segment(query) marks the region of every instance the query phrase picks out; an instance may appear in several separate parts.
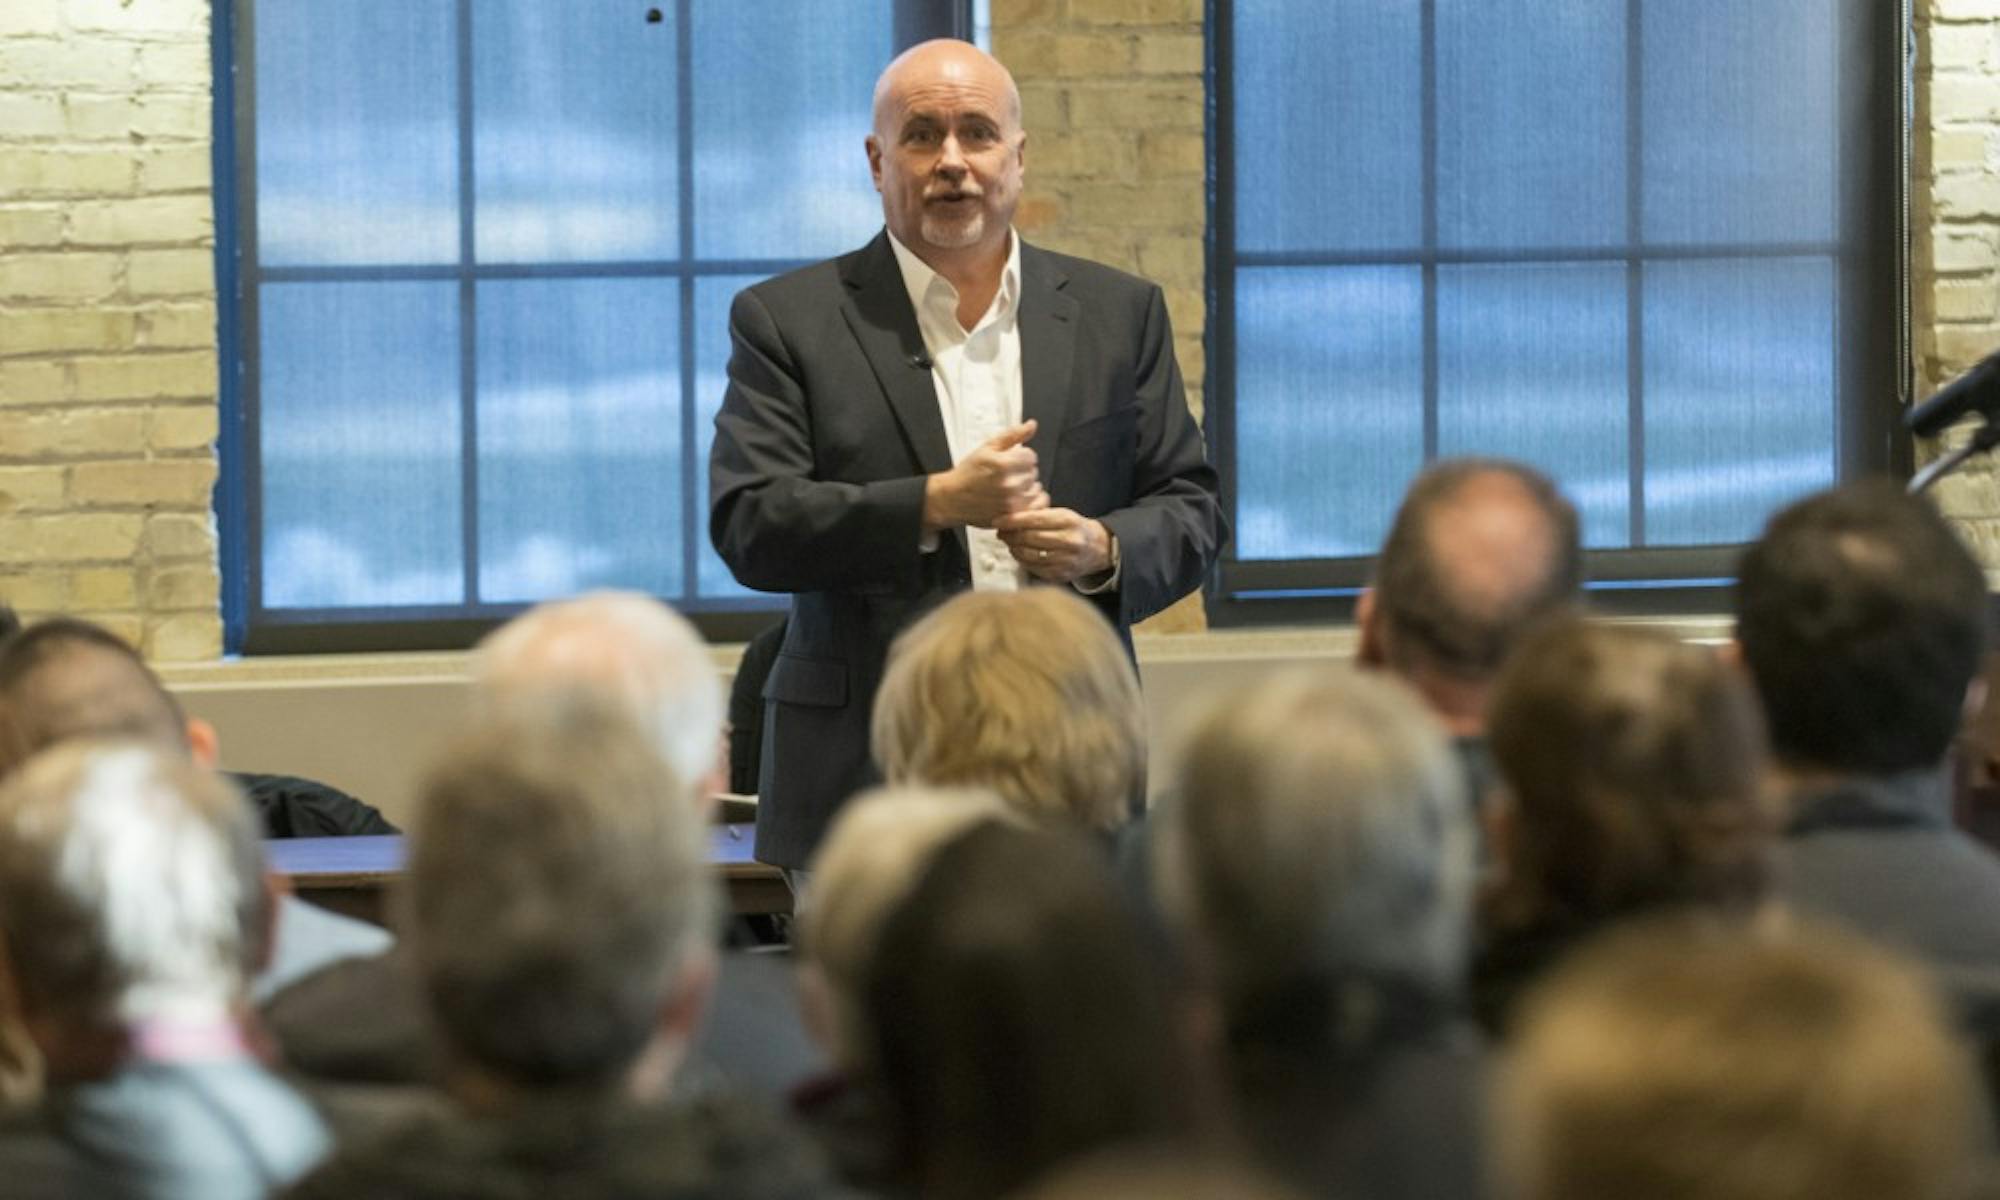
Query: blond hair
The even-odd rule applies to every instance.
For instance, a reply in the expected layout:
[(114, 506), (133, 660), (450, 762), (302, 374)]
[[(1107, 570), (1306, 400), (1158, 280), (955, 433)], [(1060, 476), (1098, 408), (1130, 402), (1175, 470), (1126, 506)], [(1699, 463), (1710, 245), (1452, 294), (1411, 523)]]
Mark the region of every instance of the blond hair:
[(986, 786), (1019, 809), (1107, 832), (1123, 825), (1144, 799), (1146, 751), (1145, 720), (1136, 672), (1113, 628), (1089, 603), (1063, 589), (1035, 587), (1016, 592), (962, 593), (909, 628), (895, 641), (875, 703), (871, 740), (876, 761), (889, 783)]

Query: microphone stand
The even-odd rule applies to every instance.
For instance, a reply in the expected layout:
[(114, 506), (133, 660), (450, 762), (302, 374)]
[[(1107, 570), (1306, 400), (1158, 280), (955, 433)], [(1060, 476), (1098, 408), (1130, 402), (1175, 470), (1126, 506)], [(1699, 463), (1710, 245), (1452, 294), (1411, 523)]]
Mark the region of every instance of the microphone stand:
[(1935, 483), (1971, 458), (2000, 446), (2000, 423), (1986, 419), (1965, 445), (1946, 454), (1928, 465), (1910, 481), (1906, 492), (1911, 495), (1923, 494)]

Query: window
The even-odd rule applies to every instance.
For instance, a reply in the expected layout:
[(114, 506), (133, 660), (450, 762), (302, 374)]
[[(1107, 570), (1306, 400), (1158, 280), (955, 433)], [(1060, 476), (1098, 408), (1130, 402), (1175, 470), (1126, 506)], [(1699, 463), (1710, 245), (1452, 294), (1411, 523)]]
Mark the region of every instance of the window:
[(1598, 0), (1240, 0), (1212, 5), (1215, 200), (1212, 213), (1211, 430), (1235, 531), (1210, 615), (1225, 624), (1330, 613), (1360, 585), (1409, 477), (1435, 457), (1473, 453), (1519, 457), (1548, 471), (1580, 505), (1595, 578), (1619, 587), (1718, 579), (1774, 507), (1850, 472), (1894, 466), (1891, 428), (1906, 375), (1900, 272), (1905, 14), (1862, 0)]
[(898, 45), (968, 28), (969, 9), (939, 0), (792, 0), (746, 5), (717, 0), (340, 0), (234, 0), (217, 14), (219, 143), (233, 148), (234, 185), (218, 194), (224, 282), (238, 297), (228, 319), (224, 507), (225, 611), (233, 650), (459, 646), (524, 604), (594, 586), (639, 587), (731, 634), (783, 601), (738, 588), (706, 538), (706, 450), (725, 382), (728, 301), (747, 283), (861, 245), (881, 223), (860, 151), (874, 77)]

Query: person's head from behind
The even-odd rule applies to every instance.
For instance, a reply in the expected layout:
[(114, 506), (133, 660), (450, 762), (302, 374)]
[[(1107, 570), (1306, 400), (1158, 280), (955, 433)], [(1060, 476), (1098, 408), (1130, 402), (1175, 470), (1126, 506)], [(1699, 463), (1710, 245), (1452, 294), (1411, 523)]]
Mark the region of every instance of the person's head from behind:
[(116, 1063), (130, 1031), (149, 1024), (211, 1023), (234, 1018), (247, 974), (264, 953), (271, 915), (257, 830), (240, 794), (213, 773), (142, 742), (74, 739), (35, 755), (0, 785), (0, 933), (23, 1024), (43, 1054), (51, 1078), (102, 1073)]
[(193, 757), (205, 765), (214, 765), (216, 735), (205, 722), (190, 719), (135, 650), (108, 630), (79, 618), (55, 617), (31, 624), (0, 642), (0, 778), (39, 750), (76, 737), (137, 739), (170, 754)]
[(1634, 924), (1584, 949), (1532, 997), (1495, 1090), (1497, 1162), (1508, 1200), (1939, 1200), (1959, 1196), (1971, 1177), (1979, 1102), (1966, 1051), (1948, 1030), (1944, 1012), (1911, 967), (1856, 939), (1810, 928), (1779, 936), (1684, 919)]
[(472, 661), (473, 695), (477, 710), (490, 713), (521, 704), (535, 706), (577, 697), (584, 703), (617, 707), (653, 738), (656, 749), (703, 800), (722, 790), (724, 698), (719, 675), (706, 643), (687, 620), (657, 600), (636, 592), (600, 591), (537, 606), (489, 635), (477, 648)]
[(1578, 602), (1583, 574), (1578, 514), (1549, 479), (1526, 465), (1498, 459), (1460, 458), (1440, 461), (1419, 474), (1405, 494), (1377, 560), (1373, 582), (1357, 610), (1362, 662), (1394, 671), (1417, 685), (1447, 718), (1476, 725), (1479, 686), (1489, 683), (1513, 647), (1535, 625)]
[(1806, 771), (1882, 776), (1939, 766), (1959, 728), (1969, 688), (1982, 665), (1987, 619), (1986, 581), (1976, 562), (1934, 508), (1885, 481), (1867, 481), (1816, 494), (1779, 512), (1740, 561), (1735, 594), (1737, 641), (1767, 715), (1773, 747), (1782, 765)]
[(1012, 823), (1019, 819), (994, 793), (973, 789), (904, 787), (875, 789), (855, 797), (841, 809), (812, 861), (810, 898), (799, 915), (798, 944), (801, 954), (800, 993), (807, 1029), (838, 1066), (847, 1070), (865, 1070), (867, 1035), (860, 1018), (860, 991), (884, 922), (917, 881), (938, 849), (963, 833), (989, 823)]
[(1192, 727), (1183, 746), (1171, 800), (1160, 810), (1154, 874), (1164, 909), (1186, 943), (1193, 963), (1211, 977), (1237, 1065), (1274, 1056), (1319, 1065), (1368, 1046), (1342, 1043), (1374, 1036), (1348, 1011), (1389, 989), (1435, 1008), (1453, 1002), (1462, 987), (1468, 952), (1474, 840), (1463, 778), (1443, 732), (1416, 696), (1394, 680), (1348, 670), (1294, 669), (1220, 696)]
[(406, 919), (420, 977), (457, 1086), (515, 1093), (550, 1088), (619, 1088), (649, 1096), (663, 1089), (699, 1022), (712, 977), (715, 899), (698, 818), (686, 799), (687, 782), (663, 762), (649, 736), (616, 712), (573, 700), (499, 713), (451, 747), (427, 773), (410, 842)]
[(911, 626), (894, 642), (873, 712), (872, 744), (875, 760), (889, 783), (986, 787), (1028, 813), (1098, 831), (1116, 830), (1144, 802), (1146, 753), (1145, 718), (1135, 669), (1111, 625), (1090, 604), (1065, 589), (1036, 587), (1014, 592), (963, 592)]
[(1575, 620), (1555, 624), (1531, 636), (1495, 686), (1489, 740), (1505, 788), (1500, 852), (1505, 862), (1498, 921), (1528, 924), (1549, 920), (1584, 925), (1662, 906), (1685, 904), (1739, 911), (1753, 910), (1766, 894), (1775, 819), (1766, 795), (1767, 750), (1756, 700), (1741, 675), (1710, 648), (1688, 644), (1660, 633)]
[(922, 877), (888, 917), (868, 966), (862, 1004), (893, 1154), (914, 1194), (945, 1200), (1001, 1196), (1081, 1153), (1136, 1141), (1185, 1138), (1198, 1132), (1196, 1078), (1169, 1011), (1164, 977), (1143, 929), (1102, 854), (1077, 831), (986, 824), (964, 833), (934, 853)]

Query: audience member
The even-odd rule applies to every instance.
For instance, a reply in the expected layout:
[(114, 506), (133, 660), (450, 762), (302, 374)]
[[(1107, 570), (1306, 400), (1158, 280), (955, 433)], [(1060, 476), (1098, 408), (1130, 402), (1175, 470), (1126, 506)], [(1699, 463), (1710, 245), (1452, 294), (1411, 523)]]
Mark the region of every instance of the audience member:
[(715, 972), (715, 890), (689, 788), (625, 714), (573, 698), (511, 707), (451, 749), (427, 776), (409, 854), (407, 930), (421, 988), (445, 1053), (444, 1082), (457, 1108), (408, 1126), (379, 1143), (343, 1151), (295, 1192), (299, 1197), (450, 1198), (536, 1196), (817, 1196), (825, 1193), (815, 1156), (773, 1122), (726, 1102), (664, 1105), (673, 1076), (691, 1047)]
[(1357, 602), (1356, 621), (1361, 638), (1358, 659), (1363, 665), (1388, 670), (1413, 686), (1454, 738), (1468, 778), (1471, 802), (1483, 808), (1493, 779), (1485, 748), (1486, 716), (1493, 681), (1515, 646), (1535, 625), (1579, 603), (1583, 572), (1578, 513), (1546, 476), (1523, 464), (1485, 457), (1441, 460), (1421, 473), (1406, 492), (1376, 563), (1373, 582)]
[[(693, 781), (673, 798), (704, 816), (722, 782), (722, 693), (720, 679), (706, 644), (688, 622), (659, 601), (631, 592), (599, 592), (536, 607), (489, 636), (472, 656), (474, 719), (495, 720), (520, 707), (538, 708), (564, 701), (615, 706), (644, 730), (677, 780)], [(433, 1079), (439, 1064), (406, 950), (340, 964), (291, 988), (268, 1003), (264, 1014), (293, 1065), (317, 1079), (361, 1083), (405, 1083)], [(695, 1062), (681, 1077), (687, 1088), (729, 1084), (777, 1098), (819, 1065), (817, 1055), (798, 1018), (791, 969), (782, 956), (724, 953), (716, 1011), (701, 1033)], [(632, 797), (635, 804), (659, 797)]]
[(1944, 764), (1982, 660), (1986, 636), (1986, 588), (1982, 571), (1931, 505), (1883, 481), (1850, 485), (1810, 497), (1780, 512), (1742, 559), (1736, 591), (1737, 644), (1766, 712), (1788, 806), (1783, 884), (1791, 904), (1902, 948), (1949, 975), (1955, 992), (1987, 1006), (2000, 1005), (2000, 986), (1970, 982), (2000, 970), (2000, 858), (1951, 827)]
[[(246, 977), (268, 948), (273, 914), (253, 818), (236, 789), (181, 757), (139, 743), (72, 739), (26, 762), (0, 788), (0, 957), (20, 1023), (39, 1053), (45, 1080), (40, 1126), (67, 1151), (59, 1181), (24, 1173), (19, 1138), (0, 1139), (0, 1170), (7, 1171), (7, 1192), (153, 1200), (253, 1200), (283, 1186), (310, 1168), (328, 1148), (325, 1131), (311, 1108), (258, 1062), (241, 1021)], [(50, 1166), (46, 1153), (30, 1149), (26, 1160)]]
[(1189, 733), (1175, 783), (1154, 824), (1154, 871), (1162, 908), (1214, 995), (1233, 1089), (1248, 1139), (1270, 1166), (1310, 1193), (1360, 1197), (1467, 1197), (1479, 1193), (1478, 1098), (1481, 1056), (1459, 1016), (1470, 941), (1474, 835), (1461, 774), (1446, 738), (1416, 696), (1389, 679), (1350, 672), (1296, 670), (1223, 695)]
[(1736, 927), (1680, 922), (1638, 924), (1578, 953), (1527, 1006), (1497, 1095), (1498, 1162), (1513, 1200), (1957, 1200), (1979, 1168), (1976, 1089), (1934, 999), (1909, 968), (1865, 943), (1821, 931), (1774, 938)]
[(1015, 592), (969, 592), (956, 596), (906, 630), (892, 645), (871, 721), (875, 763), (889, 783), (989, 787), (1024, 813), (1112, 835), (1145, 806), (1146, 721), (1135, 668), (1115, 630), (1091, 604), (1065, 589), (1031, 588)]
[(1056, 1172), (1028, 1190), (1016, 1194), (1018, 1200), (1303, 1200), (1303, 1195), (1245, 1164), (1180, 1152), (1143, 1151), (1108, 1151)]
[(830, 1070), (795, 1089), (793, 1111), (820, 1138), (849, 1182), (873, 1190), (886, 1184), (890, 1167), (882, 1120), (868, 1080), (870, 1035), (861, 1014), (862, 990), (870, 959), (887, 916), (903, 900), (940, 847), (972, 829), (1023, 819), (992, 793), (969, 789), (883, 788), (861, 794), (842, 808), (812, 859), (813, 887), (799, 920), (800, 996), (807, 1025), (831, 1062)]
[(1082, 1154), (1135, 1142), (1197, 1147), (1212, 1117), (1183, 1023), (1172, 1012), (1159, 957), (1104, 856), (1076, 831), (1014, 828), (990, 823), (962, 834), (941, 848), (884, 923), (865, 970), (861, 1014), (869, 1035), (870, 1077), (880, 1091), (896, 1190), (928, 1200), (995, 1200)]
[[(189, 717), (135, 650), (109, 631), (80, 619), (60, 617), (41, 621), (0, 642), (0, 779), (39, 750), (76, 738), (131, 738), (204, 768), (213, 768), (221, 755), (219, 739), (209, 723)], [(261, 998), (331, 963), (381, 953), (391, 942), (389, 935), (374, 926), (322, 910), (285, 894), (279, 902), (275, 946), (251, 992)]]
[(1713, 651), (1655, 632), (1576, 621), (1553, 624), (1527, 639), (1496, 685), (1489, 727), (1492, 749), (1504, 784), (1498, 847), (1503, 871), (1487, 913), (1487, 939), (1475, 966), (1475, 1010), (1490, 1032), (1501, 1033), (1520, 994), (1571, 949), (1613, 921), (1679, 905), (1745, 915), (1756, 913), (1769, 894), (1771, 857), (1777, 822), (1765, 789), (1769, 755), (1755, 697), (1739, 673)]

